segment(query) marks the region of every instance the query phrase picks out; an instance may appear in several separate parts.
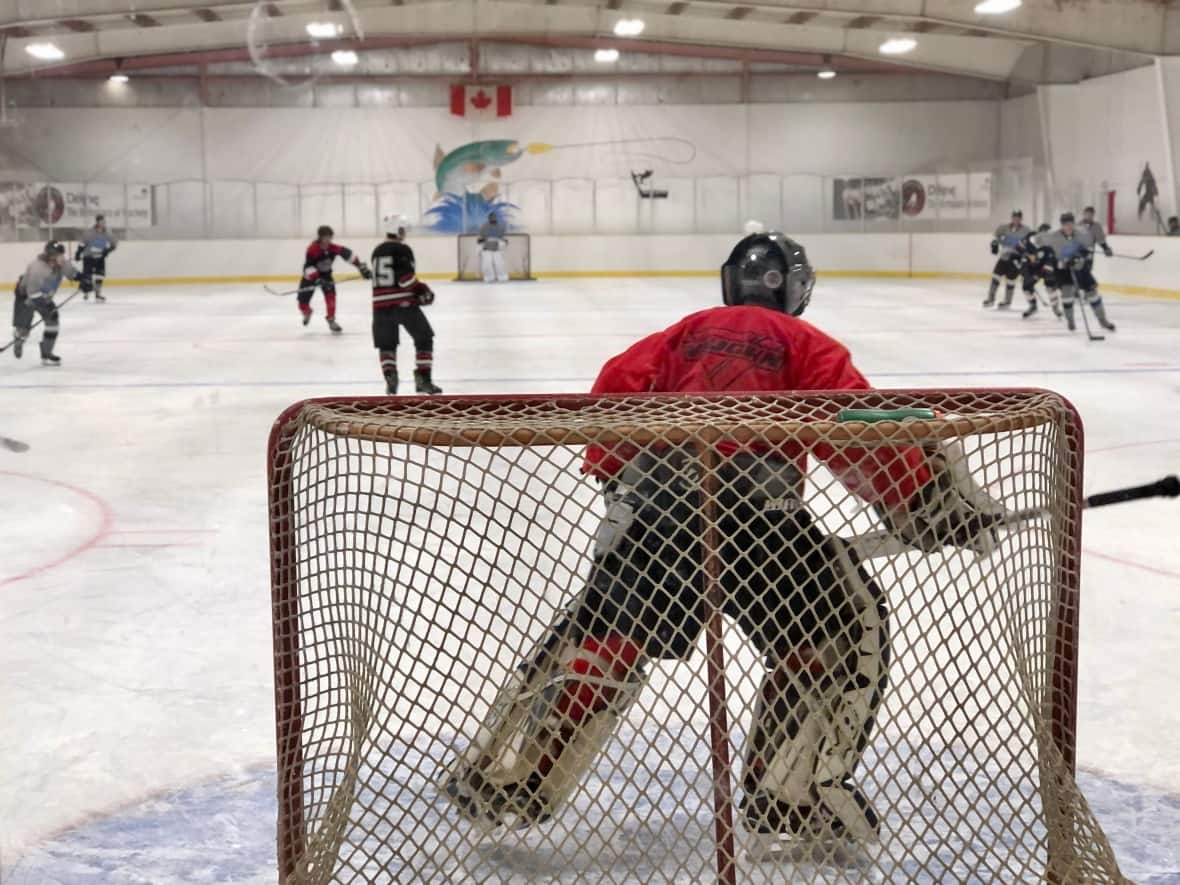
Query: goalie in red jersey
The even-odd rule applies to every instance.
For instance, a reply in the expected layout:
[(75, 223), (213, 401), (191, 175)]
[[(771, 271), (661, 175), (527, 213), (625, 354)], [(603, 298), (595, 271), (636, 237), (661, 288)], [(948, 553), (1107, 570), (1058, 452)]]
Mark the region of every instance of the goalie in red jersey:
[[(766, 663), (757, 709), (743, 758), (742, 820), (752, 832), (815, 839), (871, 840), (879, 830), (878, 814), (854, 778), (886, 689), (890, 647), (886, 598), (845, 541), (824, 532), (800, 496), (808, 459), (801, 447), (720, 442), (717, 505), (723, 610), (752, 642)], [(442, 789), (465, 815), (494, 824), (529, 826), (551, 817), (569, 797), (642, 688), (650, 659), (687, 659), (702, 630), (703, 555), (697, 459), (691, 451), (666, 442), (660, 446), (589, 447), (584, 469), (601, 480), (605, 509), (585, 585), (550, 632), (514, 673), (480, 735), (449, 768)], [(871, 388), (840, 343), (798, 318), (811, 298), (815, 276), (801, 245), (777, 232), (750, 235), (737, 244), (720, 272), (725, 306), (702, 310), (638, 342), (605, 364), (592, 390), (596, 393), (740, 393)], [(893, 532), (915, 547), (931, 551), (949, 545), (988, 551), (1001, 513), (959, 465), (962, 457), (940, 448), (837, 449), (818, 445), (811, 450), (848, 489), (873, 506)]]

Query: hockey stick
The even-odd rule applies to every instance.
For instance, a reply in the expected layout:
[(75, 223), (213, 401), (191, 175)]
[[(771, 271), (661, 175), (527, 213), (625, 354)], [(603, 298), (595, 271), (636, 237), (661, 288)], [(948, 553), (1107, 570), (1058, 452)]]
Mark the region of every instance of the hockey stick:
[(1119, 253), (1114, 253), (1105, 257), (1115, 258), (1138, 261), (1144, 261), (1154, 255), (1154, 248), (1141, 256), (1130, 255)]
[[(75, 290), (59, 304), (55, 305), (56, 309), (60, 311), (68, 303), (81, 292), (80, 288)], [(17, 342), (18, 339), (15, 335), (9, 343), (0, 348), (0, 353), (7, 351)], [(43, 323), (43, 319), (39, 316), (30, 326), (27, 332), (29, 333)]]
[(30, 446), (24, 442), (4, 436), (0, 436), (0, 447), (6, 448), (11, 451), (20, 453), (29, 450)]
[[(284, 291), (278, 291), (274, 289), (268, 284), (264, 284), (263, 287), (268, 294), (279, 296), (288, 296), (298, 294), (302, 292), (314, 292), (319, 286), (318, 282), (312, 286), (292, 289)], [(366, 279), (362, 276), (354, 276), (334, 281), (335, 283), (340, 284)]]
[[(1086, 312), (1087, 303), (1084, 292), (1081, 292), (1077, 279), (1075, 270), (1071, 264), (1070, 271), (1072, 280), (1074, 284), (1075, 298), (1077, 302), (1087, 336), (1090, 341), (1101, 341), (1105, 340), (1105, 335), (1095, 335), (1092, 330), (1088, 320), (1088, 316)], [(1081, 297), (1077, 297), (1079, 293)]]
[[(1083, 501), (1082, 508), (1086, 510), (1122, 503), (1159, 497), (1175, 498), (1180, 496), (1180, 477), (1173, 474), (1148, 484), (1123, 488), (1088, 496)], [(887, 530), (877, 530), (844, 539), (862, 560), (888, 556), (894, 556), (920, 549), (910, 545)], [(1006, 514), (995, 523), (996, 528), (1018, 528), (1026, 522), (1048, 518), (1050, 514), (1048, 510), (1040, 508), (1030, 508)]]

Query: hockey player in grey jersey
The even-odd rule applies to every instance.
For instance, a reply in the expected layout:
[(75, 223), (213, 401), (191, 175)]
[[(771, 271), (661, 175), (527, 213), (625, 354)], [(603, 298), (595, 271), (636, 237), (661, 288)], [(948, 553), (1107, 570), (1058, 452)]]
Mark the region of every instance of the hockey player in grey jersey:
[(1096, 220), (1094, 207), (1088, 206), (1083, 211), (1083, 218), (1079, 227), (1082, 234), (1089, 238), (1091, 244), (1089, 248), (1093, 253), (1095, 246), (1102, 250), (1105, 256), (1109, 258), (1113, 255), (1113, 251), (1107, 242), (1106, 233), (1102, 225)]
[[(1084, 303), (1082, 309), (1088, 304), (1102, 327), (1108, 331), (1115, 331), (1115, 326), (1107, 318), (1102, 299), (1097, 290), (1097, 283), (1092, 274), (1093, 252), (1096, 242), (1084, 229), (1075, 228), (1075, 216), (1067, 212), (1060, 217), (1061, 228), (1043, 236), (1041, 240), (1042, 244), (1052, 249), (1056, 259), (1058, 288), (1061, 292), (1061, 302), (1069, 331), (1075, 331), (1074, 305), (1080, 291)], [(1100, 245), (1106, 250), (1110, 250), (1104, 235)]]
[(89, 299), (89, 293), (93, 290), (96, 301), (106, 301), (102, 291), (106, 273), (105, 259), (108, 255), (116, 249), (117, 243), (107, 230), (104, 215), (96, 215), (95, 225), (84, 236), (78, 245), (73, 260), (82, 262), (82, 273), (90, 279), (80, 285), (84, 300)]
[(28, 338), (35, 313), (40, 315), (45, 325), (40, 346), (43, 365), (56, 366), (62, 361), (53, 352), (59, 330), (59, 312), (53, 300), (63, 278), (88, 283), (86, 275), (78, 271), (67, 259), (65, 245), (52, 239), (29, 265), (16, 284), (13, 314), (14, 337), (13, 350), (15, 358), (22, 358), (24, 341)]
[(1033, 232), (1023, 222), (1022, 210), (1013, 210), (1009, 224), (997, 228), (990, 246), (992, 254), (999, 256), (994, 268), (987, 298), (983, 303), (983, 307), (991, 307), (994, 303), (1002, 277), (1005, 281), (1005, 298), (997, 307), (1004, 309), (1010, 307), (1015, 291), (1016, 280), (1020, 276), (1021, 252), (1025, 239)]

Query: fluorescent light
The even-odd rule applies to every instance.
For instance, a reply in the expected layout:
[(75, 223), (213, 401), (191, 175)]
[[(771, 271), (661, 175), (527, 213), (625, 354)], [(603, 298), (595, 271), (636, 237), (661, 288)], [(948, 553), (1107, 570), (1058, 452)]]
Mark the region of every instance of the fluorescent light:
[(58, 61), (64, 59), (65, 54), (59, 47), (52, 43), (33, 43), (25, 47), (27, 53), (37, 59), (45, 61)]
[(329, 22), (311, 22), (306, 25), (306, 31), (312, 37), (318, 39), (328, 39), (336, 37), (341, 34), (343, 29), (341, 25)]
[(349, 50), (337, 50), (331, 53), (331, 60), (339, 66), (346, 67), (350, 67), (355, 66), (358, 62), (358, 57), (355, 51)]
[(975, 13), (985, 15), (995, 15), (1008, 13), (1022, 6), (1022, 0), (982, 0), (975, 5), (974, 9)]
[(833, 69), (829, 67), (821, 68), (817, 73), (818, 79), (829, 80), (834, 78), (837, 76), (837, 72)]
[(109, 76), (109, 82), (117, 84), (125, 84), (129, 82), (129, 78), (126, 74), (116, 73)]
[(899, 55), (911, 52), (917, 45), (917, 41), (909, 37), (895, 37), (887, 40), (880, 45), (878, 50), (881, 54), (888, 55)]
[(619, 50), (612, 48), (607, 49), (599, 49), (594, 52), (594, 61), (601, 63), (613, 63), (617, 61), (619, 57)]
[(642, 33), (645, 27), (645, 22), (641, 19), (621, 19), (614, 24), (614, 34), (621, 37), (637, 36)]

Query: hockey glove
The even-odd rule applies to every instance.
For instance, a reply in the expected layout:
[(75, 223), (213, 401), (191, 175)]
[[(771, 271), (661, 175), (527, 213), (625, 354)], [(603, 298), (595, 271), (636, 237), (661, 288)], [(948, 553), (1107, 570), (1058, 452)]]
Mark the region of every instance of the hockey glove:
[(116, 245), (112, 244), (105, 249), (103, 253), (102, 258), (104, 259), (116, 249)]
[(415, 290), (418, 300), (420, 305), (429, 305), (433, 303), (435, 299), (435, 293), (425, 284), (419, 283)]
[(84, 250), (83, 244), (79, 244), (76, 249), (74, 257), (74, 261), (76, 262), (81, 260), (83, 256)]
[(1105, 242), (1101, 244), (1104, 255), (1109, 258), (1113, 256), (1113, 249)]
[(998, 255), (999, 251), (999, 243), (993, 240), (990, 245), (990, 250), (992, 255)]
[(998, 539), (996, 527), (1003, 519), (1003, 512), (989, 512), (982, 507), (983, 501), (972, 501), (965, 488), (960, 488), (951, 469), (943, 462), (942, 469), (936, 469), (933, 479), (917, 492), (906, 506), (895, 508), (878, 507), (878, 512), (891, 531), (909, 545), (928, 552), (933, 552), (945, 546), (971, 549), (979, 553), (990, 553)]
[(371, 269), (363, 262), (357, 265), (361, 277), (367, 280), (371, 280), (373, 276)]

